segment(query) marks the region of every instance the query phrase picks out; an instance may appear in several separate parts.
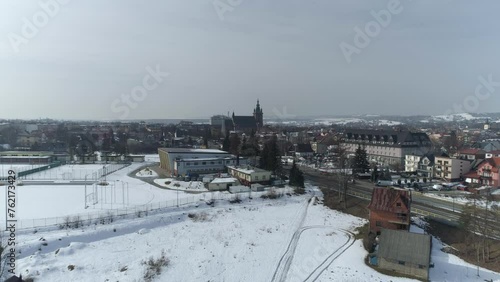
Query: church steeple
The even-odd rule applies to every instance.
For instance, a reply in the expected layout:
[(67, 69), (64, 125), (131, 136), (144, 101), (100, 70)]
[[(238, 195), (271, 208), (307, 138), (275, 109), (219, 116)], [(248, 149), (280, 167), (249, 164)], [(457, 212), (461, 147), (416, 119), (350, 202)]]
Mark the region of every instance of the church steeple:
[(254, 117), (257, 123), (259, 128), (263, 126), (263, 113), (262, 109), (260, 105), (260, 101), (258, 100), (257, 99), (257, 104), (255, 109), (254, 110)]

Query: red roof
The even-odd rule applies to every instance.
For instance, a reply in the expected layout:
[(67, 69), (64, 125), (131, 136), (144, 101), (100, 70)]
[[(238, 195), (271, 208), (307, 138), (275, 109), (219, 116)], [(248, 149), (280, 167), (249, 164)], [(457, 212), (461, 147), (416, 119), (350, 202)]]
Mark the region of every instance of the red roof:
[(474, 148), (467, 148), (459, 150), (459, 154), (474, 155), (481, 153), (485, 153), (482, 150)]
[[(393, 212), (400, 212), (403, 210), (409, 211), (410, 207), (411, 197), (410, 191), (402, 189), (391, 188), (377, 187), (378, 188), (373, 188), (371, 201), (367, 209), (374, 210)], [(401, 204), (400, 208), (395, 204), (399, 202)]]

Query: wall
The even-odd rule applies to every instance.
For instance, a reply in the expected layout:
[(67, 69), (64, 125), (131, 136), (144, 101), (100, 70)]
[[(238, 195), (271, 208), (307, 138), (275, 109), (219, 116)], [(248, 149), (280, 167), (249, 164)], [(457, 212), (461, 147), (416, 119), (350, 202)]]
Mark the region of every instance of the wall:
[(400, 263), (396, 261), (395, 262), (384, 259), (379, 257), (379, 264), (378, 264), (380, 268), (383, 268), (388, 270), (392, 270), (400, 273), (414, 276), (422, 278), (427, 280), (429, 275), (428, 266), (426, 266), (422, 269), (420, 269), (418, 265), (415, 265), (408, 263), (405, 262), (405, 265), (398, 264)]
[[(406, 219), (402, 220), (401, 218), (398, 218), (397, 214), (391, 212), (379, 211), (369, 211), (370, 227), (370, 231), (375, 232), (379, 232), (382, 228), (396, 230), (408, 230), (409, 226), (409, 216), (407, 213)], [(401, 229), (399, 224), (388, 222), (389, 221), (398, 221), (402, 223), (406, 223), (405, 228)], [(376, 221), (380, 221), (381, 226), (377, 226)]]

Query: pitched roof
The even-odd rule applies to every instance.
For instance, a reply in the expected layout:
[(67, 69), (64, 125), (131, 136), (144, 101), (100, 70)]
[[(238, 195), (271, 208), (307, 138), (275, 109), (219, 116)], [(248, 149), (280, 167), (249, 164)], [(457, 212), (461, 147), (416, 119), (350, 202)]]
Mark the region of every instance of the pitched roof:
[(254, 116), (234, 116), (233, 119), (234, 125), (240, 128), (257, 128), (257, 122)]
[(378, 256), (381, 258), (397, 261), (403, 261), (406, 263), (428, 266), (430, 262), (431, 246), (431, 235), (413, 233), (396, 230), (382, 229), (380, 237), (380, 243), (378, 251)]
[[(394, 188), (376, 187), (378, 188), (373, 188), (371, 201), (367, 209), (373, 210), (393, 212), (399, 212), (403, 210), (410, 210), (411, 196), (410, 191), (403, 189)], [(396, 202), (402, 203), (401, 207), (397, 207)]]
[(485, 152), (483, 150), (475, 148), (467, 148), (459, 150), (459, 154), (469, 155), (484, 154)]

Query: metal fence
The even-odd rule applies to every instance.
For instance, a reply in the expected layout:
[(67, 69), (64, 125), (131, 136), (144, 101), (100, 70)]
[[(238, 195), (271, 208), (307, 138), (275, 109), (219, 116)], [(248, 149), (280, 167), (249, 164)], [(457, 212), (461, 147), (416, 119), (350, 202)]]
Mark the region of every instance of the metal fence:
[[(165, 201), (133, 206), (127, 206), (119, 208), (102, 210), (97, 210), (92, 212), (68, 215), (68, 216), (42, 218), (32, 219), (17, 219), (17, 229), (22, 230), (53, 227), (64, 228), (68, 228), (101, 224), (110, 223), (118, 219), (139, 217), (143, 217), (151, 213), (162, 212), (168, 212), (170, 208), (173, 212), (178, 207), (185, 207), (191, 205), (195, 206), (200, 203), (212, 202), (216, 204), (221, 201), (234, 201), (238, 199), (243, 200), (253, 197), (257, 197), (269, 193), (270, 188), (262, 192), (256, 192), (252, 191), (232, 194), (216, 192), (201, 194)], [(290, 193), (292, 189), (288, 187), (274, 189), (277, 196), (282, 196), (286, 193)], [(0, 221), (0, 226), (5, 226), (5, 221)], [(97, 202), (96, 206), (100, 205)]]

